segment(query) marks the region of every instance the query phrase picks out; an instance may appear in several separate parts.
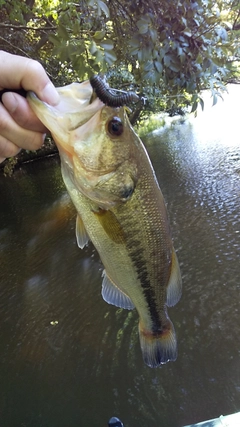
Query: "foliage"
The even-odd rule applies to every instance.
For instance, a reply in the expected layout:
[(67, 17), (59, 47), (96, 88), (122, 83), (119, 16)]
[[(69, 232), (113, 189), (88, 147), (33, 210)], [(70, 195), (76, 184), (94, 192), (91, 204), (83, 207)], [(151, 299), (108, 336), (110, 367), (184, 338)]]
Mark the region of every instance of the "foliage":
[(199, 102), (203, 106), (203, 101), (200, 96), (201, 90), (207, 88), (211, 90), (214, 104), (227, 82), (235, 79), (240, 56), (239, 40), (240, 36), (240, 11), (239, 0), (161, 0), (80, 0), (76, 2), (64, 0), (28, 0), (20, 2), (16, 0), (0, 0), (0, 48), (16, 53), (35, 58), (42, 62), (55, 84), (60, 85), (74, 79), (84, 80), (94, 73), (106, 73), (111, 86), (119, 89), (130, 88), (148, 98), (147, 108), (153, 111), (168, 110), (172, 113), (190, 104), (195, 111)]
[(149, 133), (157, 129), (164, 127), (166, 123), (164, 115), (166, 113), (163, 113), (159, 114), (152, 114), (151, 116), (140, 121), (138, 124), (137, 132), (140, 138), (146, 137)]
[(5, 176), (12, 176), (12, 175), (14, 171), (14, 169), (17, 163), (17, 159), (16, 157), (13, 157), (9, 158), (7, 162), (5, 164), (3, 168), (4, 177)]

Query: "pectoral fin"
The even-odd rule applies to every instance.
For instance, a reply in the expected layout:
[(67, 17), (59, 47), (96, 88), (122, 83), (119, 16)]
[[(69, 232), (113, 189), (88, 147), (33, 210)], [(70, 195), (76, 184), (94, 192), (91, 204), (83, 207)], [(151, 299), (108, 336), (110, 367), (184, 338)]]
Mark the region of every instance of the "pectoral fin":
[(77, 214), (76, 223), (76, 238), (78, 246), (82, 249), (83, 249), (88, 242), (89, 240), (89, 238), (82, 220), (80, 216), (78, 215)]
[(130, 298), (124, 293), (111, 281), (107, 275), (105, 269), (103, 273), (102, 292), (102, 296), (104, 300), (108, 303), (116, 306), (121, 308), (128, 309), (130, 310), (134, 308), (134, 306)]
[(100, 210), (94, 213), (98, 219), (99, 222), (104, 229), (110, 239), (116, 243), (120, 244), (124, 244), (125, 240), (125, 238), (123, 230), (120, 223), (119, 222), (114, 213), (109, 210), (98, 209)]
[(182, 282), (180, 270), (178, 261), (177, 256), (175, 250), (173, 250), (172, 255), (171, 273), (170, 276), (167, 288), (167, 299), (166, 303), (168, 307), (173, 306), (180, 300), (182, 291)]

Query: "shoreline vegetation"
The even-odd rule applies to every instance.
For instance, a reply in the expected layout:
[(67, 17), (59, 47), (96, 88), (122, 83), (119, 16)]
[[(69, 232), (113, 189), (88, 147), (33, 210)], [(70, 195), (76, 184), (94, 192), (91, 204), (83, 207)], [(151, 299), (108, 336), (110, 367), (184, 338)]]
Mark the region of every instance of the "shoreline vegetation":
[(58, 150), (54, 142), (51, 137), (47, 137), (42, 147), (38, 151), (21, 150), (18, 155), (6, 159), (4, 162), (0, 163), (0, 175), (12, 176), (15, 171), (22, 165), (29, 162), (40, 160), (47, 157), (51, 156), (58, 155)]

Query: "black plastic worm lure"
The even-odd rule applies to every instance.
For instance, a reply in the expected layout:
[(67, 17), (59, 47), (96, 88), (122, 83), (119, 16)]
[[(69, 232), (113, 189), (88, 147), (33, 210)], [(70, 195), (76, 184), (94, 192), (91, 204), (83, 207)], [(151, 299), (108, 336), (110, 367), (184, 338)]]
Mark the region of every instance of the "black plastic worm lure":
[(90, 78), (90, 83), (96, 94), (99, 99), (105, 104), (111, 107), (118, 107), (137, 102), (141, 99), (139, 97), (135, 92), (131, 91), (126, 92), (119, 90), (110, 88), (108, 84), (98, 75), (96, 75)]

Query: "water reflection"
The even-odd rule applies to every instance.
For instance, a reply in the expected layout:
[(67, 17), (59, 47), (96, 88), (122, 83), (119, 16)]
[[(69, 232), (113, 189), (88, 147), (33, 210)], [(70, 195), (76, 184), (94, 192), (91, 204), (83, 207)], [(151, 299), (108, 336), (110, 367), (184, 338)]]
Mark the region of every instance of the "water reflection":
[(178, 333), (179, 353), (177, 361), (155, 371), (143, 365), (137, 330), (137, 314), (107, 305), (100, 296), (102, 267), (97, 254), (91, 245), (82, 251), (78, 249), (75, 240), (75, 215), (62, 184), (58, 162), (48, 161), (27, 166), (18, 172), (13, 179), (0, 178), (1, 205), (0, 210), (0, 353), (1, 375), (0, 398), (1, 425), (5, 427), (67, 427), (105, 426), (112, 415), (120, 416), (126, 427), (176, 427), (240, 410), (239, 327), (239, 203), (240, 181), (239, 124), (230, 101), (226, 109), (220, 104), (197, 118), (184, 124), (177, 124), (154, 133), (146, 143), (168, 206), (175, 244), (183, 273), (184, 290), (182, 301), (169, 313)]

